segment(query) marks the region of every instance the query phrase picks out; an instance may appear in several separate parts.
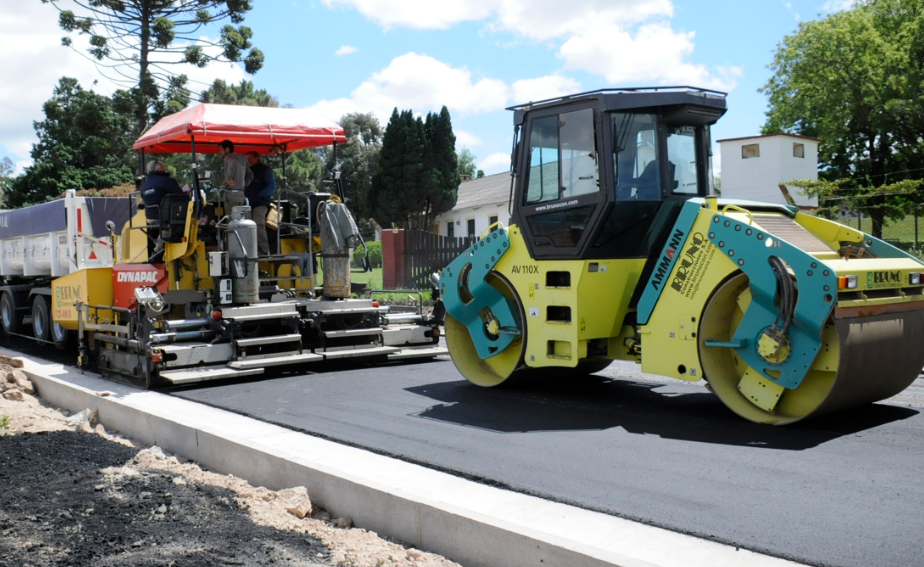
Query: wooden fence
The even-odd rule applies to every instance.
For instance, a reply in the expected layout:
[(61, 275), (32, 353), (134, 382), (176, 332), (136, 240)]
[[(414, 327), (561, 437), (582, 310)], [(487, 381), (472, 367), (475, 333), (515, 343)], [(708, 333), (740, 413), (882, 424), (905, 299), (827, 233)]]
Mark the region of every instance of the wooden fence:
[(423, 289), (429, 287), (429, 277), (431, 273), (440, 271), (464, 251), (468, 247), (474, 243), (476, 239), (471, 237), (447, 237), (421, 230), (410, 230), (404, 232), (404, 259), (405, 263), (404, 276), (405, 280), (404, 286), (413, 289)]

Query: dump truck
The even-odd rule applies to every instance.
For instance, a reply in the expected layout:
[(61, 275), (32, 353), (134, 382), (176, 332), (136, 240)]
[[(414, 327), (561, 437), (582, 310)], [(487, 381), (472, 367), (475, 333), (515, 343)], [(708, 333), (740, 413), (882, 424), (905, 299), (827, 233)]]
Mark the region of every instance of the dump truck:
[(924, 262), (873, 236), (791, 206), (719, 199), (713, 193), (710, 128), (726, 111), (725, 93), (688, 87), (599, 90), (511, 107), (514, 116), (510, 224), (496, 224), (441, 272), (440, 291), (446, 310), (446, 340), (454, 364), (471, 383), (488, 387), (550, 371), (565, 381), (576, 374), (598, 372), (615, 360), (635, 361), (644, 372), (692, 382), (702, 380), (735, 414), (755, 422), (781, 425), (891, 397), (912, 384), (924, 365)]
[[(60, 200), (0, 213), (0, 323), (7, 334), (21, 334), (63, 348), (76, 348), (80, 365), (91, 364), (108, 378), (148, 388), (264, 374), (267, 368), (300, 366), (324, 361), (354, 359), (375, 363), (432, 358), (447, 351), (439, 346), (440, 326), (424, 312), (394, 313), (370, 296), (356, 297), (357, 287), (351, 284), (350, 253), (363, 245), (340, 188), (339, 193), (301, 193), (285, 187), (285, 155), (292, 151), (346, 142), (342, 128), (307, 110), (201, 104), (165, 118), (144, 133), (134, 145), (144, 163), (152, 154), (189, 153), (193, 184), (185, 194), (169, 194), (146, 211), (137, 193), (124, 197), (80, 197), (72, 189)], [(238, 151), (280, 155), (283, 163), (282, 187), (277, 190), (273, 237), (275, 251), (266, 257), (258, 255), (256, 226), (249, 205), (225, 210), (218, 196), (210, 201), (200, 186), (197, 154), (216, 153), (219, 143), (227, 138), (237, 145)]]

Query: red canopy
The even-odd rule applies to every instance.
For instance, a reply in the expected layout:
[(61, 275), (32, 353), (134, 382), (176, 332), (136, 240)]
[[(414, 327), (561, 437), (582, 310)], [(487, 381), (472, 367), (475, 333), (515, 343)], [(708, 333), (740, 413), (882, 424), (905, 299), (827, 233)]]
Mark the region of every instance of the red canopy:
[(191, 153), (194, 138), (196, 153), (218, 153), (218, 144), (225, 139), (235, 143), (235, 153), (254, 151), (262, 154), (273, 153), (277, 147), (288, 152), (346, 142), (343, 128), (312, 110), (212, 104), (200, 104), (161, 119), (134, 143), (133, 150), (143, 150), (147, 153)]

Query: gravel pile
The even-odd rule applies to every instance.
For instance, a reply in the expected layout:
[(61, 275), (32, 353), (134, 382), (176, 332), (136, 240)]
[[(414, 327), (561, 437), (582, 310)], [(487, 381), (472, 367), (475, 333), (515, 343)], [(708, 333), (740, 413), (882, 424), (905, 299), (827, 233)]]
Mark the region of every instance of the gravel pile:
[(344, 565), (377, 567), (394, 565), (448, 567), (457, 565), (445, 559), (378, 537), (375, 533), (353, 528), (351, 518), (336, 517), (313, 505), (304, 486), (277, 491), (253, 486), (234, 476), (216, 474), (167, 454), (157, 447), (139, 449), (130, 441), (110, 434), (97, 422), (93, 408), (71, 416), (40, 404), (32, 384), (21, 371), (0, 363), (0, 488), (0, 566), (149, 566), (200, 567), (228, 565)]

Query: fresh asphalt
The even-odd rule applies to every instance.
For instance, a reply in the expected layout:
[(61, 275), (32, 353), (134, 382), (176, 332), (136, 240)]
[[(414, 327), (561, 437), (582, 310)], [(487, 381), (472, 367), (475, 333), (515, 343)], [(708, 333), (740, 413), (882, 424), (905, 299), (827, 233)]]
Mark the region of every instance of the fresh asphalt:
[[(893, 400), (787, 427), (760, 426), (738, 419), (700, 385), (641, 375), (633, 364), (617, 363), (598, 375), (579, 378), (566, 374), (509, 387), (482, 389), (466, 382), (448, 359), (425, 363), (382, 366), (331, 366), (244, 382), (211, 384), (171, 392), (175, 395), (503, 487), (813, 565), (863, 567), (924, 566), (924, 378)], [(70, 364), (74, 356), (13, 338), (10, 348)]]
[(924, 379), (894, 400), (793, 426), (775, 427), (752, 424), (734, 416), (702, 386), (641, 375), (633, 364), (617, 363), (598, 375), (577, 378), (566, 373), (508, 387), (485, 389), (468, 384), (447, 358), (432, 362), (372, 367), (338, 366), (244, 382), (206, 385), (172, 392), (178, 396), (503, 487), (813, 565), (884, 567), (924, 565)]

